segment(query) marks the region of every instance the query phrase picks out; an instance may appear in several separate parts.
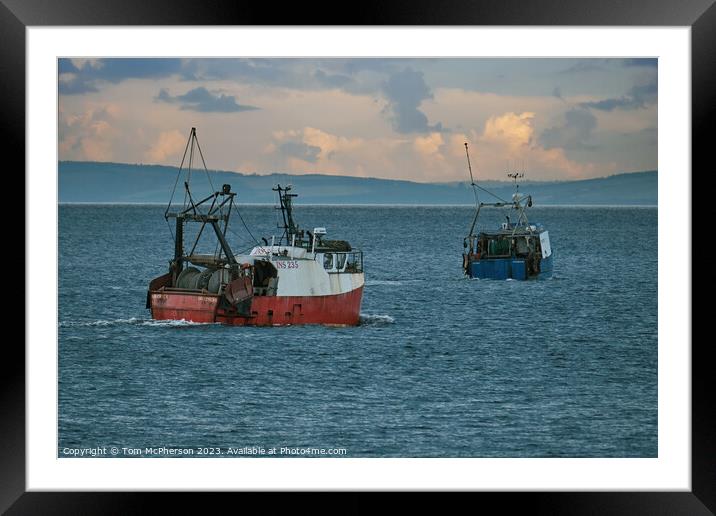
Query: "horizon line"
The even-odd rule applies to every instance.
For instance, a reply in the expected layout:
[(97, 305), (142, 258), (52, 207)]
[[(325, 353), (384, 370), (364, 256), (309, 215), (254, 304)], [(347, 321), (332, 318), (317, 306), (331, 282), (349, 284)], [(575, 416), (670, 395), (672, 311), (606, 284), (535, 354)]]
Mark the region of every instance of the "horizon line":
[[(389, 181), (419, 184), (439, 185), (442, 184), (470, 184), (468, 180), (463, 181), (459, 180), (438, 182), (423, 182), (407, 179), (402, 179), (386, 178), (370, 176), (358, 176), (322, 173), (321, 172), (301, 173), (282, 172), (250, 173), (231, 170), (215, 169), (207, 169), (207, 172), (212, 172), (236, 174), (246, 177), (267, 177), (275, 175), (285, 175), (296, 177), (317, 176), (356, 179)], [(621, 175), (626, 175), (644, 173), (658, 173), (658, 168), (651, 170), (639, 170), (624, 172), (617, 172), (609, 175), (586, 178), (572, 179), (565, 179), (525, 180), (519, 184), (538, 183), (563, 183), (604, 179)], [(77, 163), (140, 166), (173, 168), (179, 170), (179, 166), (171, 165), (148, 163), (132, 163), (112, 161), (63, 160), (58, 160), (58, 164), (65, 163)], [(481, 182), (512, 183), (512, 180), (490, 179), (485, 179)]]

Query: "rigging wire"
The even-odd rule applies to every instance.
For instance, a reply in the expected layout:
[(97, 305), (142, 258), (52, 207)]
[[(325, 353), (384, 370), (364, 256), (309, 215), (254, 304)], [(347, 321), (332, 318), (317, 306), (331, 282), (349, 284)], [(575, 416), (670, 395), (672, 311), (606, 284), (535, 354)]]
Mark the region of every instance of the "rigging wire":
[(171, 208), (177, 185), (182, 172), (183, 166), (186, 158), (186, 154), (190, 144), (191, 140), (191, 134), (190, 137), (187, 141), (180, 165), (179, 169), (178, 169), (174, 185), (173, 186), (171, 195), (166, 209), (164, 215), (165, 220), (173, 242), (176, 244), (176, 238), (170, 224), (167, 216)]
[(175, 244), (176, 244), (176, 238), (173, 231), (172, 230), (171, 226), (167, 217), (165, 217), (165, 221), (166, 223), (172, 239)]
[(479, 189), (496, 198), (502, 202), (506, 204), (510, 204), (510, 202), (503, 199), (497, 195), (490, 191), (476, 184), (474, 186)]
[[(213, 185), (197, 138), (195, 128), (193, 128), (190, 137), (191, 147), (189, 147), (189, 163), (187, 173), (187, 180), (185, 184), (185, 190), (184, 207), (186, 210), (187, 202), (187, 195), (195, 215), (197, 211), (201, 215), (208, 215), (215, 204), (217, 200), (215, 191), (214, 193), (214, 199), (207, 213), (203, 213), (201, 206), (195, 205), (194, 201), (188, 186), (190, 182), (194, 156), (194, 145), (198, 148), (202, 163), (210, 185), (213, 191)], [(192, 250), (196, 248), (206, 223), (205, 221), (201, 229), (196, 236)], [(216, 256), (218, 249), (218, 242), (217, 244), (217, 248), (214, 253)], [(223, 210), (220, 207), (220, 214), (223, 214)], [(183, 157), (182, 164), (184, 159)]]
[(197, 138), (196, 144), (202, 161), (202, 163), (205, 171), (211, 188), (212, 193), (215, 189), (211, 180), (211, 178), (204, 159), (203, 154), (201, 150), (200, 145)]
[(474, 181), (468, 149), (468, 142), (464, 142), (468, 164), (471, 182), (471, 186), (473, 187), (473, 191), (475, 198), (476, 206), (478, 206), (479, 202), (477, 193), (476, 188), (481, 190), (494, 197), (504, 203), (509, 204), (509, 201), (507, 201), (490, 191), (484, 188), (479, 185)]
[[(194, 128), (193, 127), (183, 153), (182, 160), (177, 174), (168, 205), (165, 211), (165, 220), (173, 240), (176, 244), (176, 239), (168, 219), (167, 215), (171, 207), (178, 183), (180, 177), (187, 157), (187, 151), (189, 154), (189, 159), (187, 171), (187, 179), (185, 185), (184, 208), (187, 208), (187, 196), (194, 210), (204, 215), (200, 207), (195, 205), (188, 188), (190, 180), (194, 157), (194, 144), (197, 147), (211, 190), (215, 191), (211, 176), (209, 172)], [(256, 245), (261, 245), (249, 228), (237, 207), (235, 211), (239, 217), (242, 224)], [(227, 219), (225, 222), (224, 235), (228, 229), (239, 241), (244, 240), (240, 236), (229, 227), (229, 220), (231, 216), (231, 210), (232, 202), (227, 212)], [(204, 226), (198, 233), (193, 248), (196, 248), (198, 241), (201, 236)], [(219, 213), (223, 216), (224, 209), (223, 205), (219, 205)], [(218, 253), (220, 245), (218, 241), (213, 255)], [(253, 244), (247, 249), (249, 250), (253, 248)]]
[[(237, 242), (242, 247), (247, 244), (244, 240), (242, 236), (237, 233), (230, 228), (229, 227), (229, 231), (235, 238), (236, 236)], [(256, 246), (253, 242), (248, 249), (249, 250), (254, 249), (252, 248)], [(244, 254), (243, 252), (241, 253), (237, 253), (240, 254)]]
[(244, 227), (248, 233), (257, 245), (261, 245), (254, 235), (252, 234), (244, 220), (238, 208), (238, 206), (236, 210), (235, 210), (239, 217)]
[(165, 211), (165, 218), (171, 206), (180, 175), (183, 167), (186, 156), (187, 151), (191, 140), (191, 136), (187, 141), (180, 166), (178, 170), (171, 196), (166, 210)]
[(476, 207), (478, 207), (479, 203), (478, 196), (477, 192), (475, 188), (477, 186), (474, 180), (472, 171), (468, 149), (468, 144), (469, 143), (465, 142), (465, 147), (468, 164), (469, 171), (471, 180), (471, 185), (473, 188), (473, 192), (474, 194)]
[[(216, 190), (211, 179), (211, 176), (206, 165), (200, 145), (198, 139), (196, 139), (196, 143), (203, 166), (211, 189), (211, 192), (215, 192)], [(224, 212), (223, 205), (219, 205), (219, 213), (222, 217)], [(216, 250), (215, 251), (215, 255), (219, 252), (219, 243), (217, 242)], [(224, 235), (228, 226), (228, 219), (225, 223)]]
[[(187, 204), (187, 196), (189, 195), (189, 199), (191, 200), (191, 196), (189, 194), (188, 186), (191, 180), (191, 171), (193, 163), (193, 157), (195, 137), (195, 131), (193, 127), (190, 137), (191, 145), (189, 149), (189, 161), (187, 173), (187, 179), (185, 183), (185, 190), (184, 203), (183, 207), (185, 208)], [(192, 203), (193, 206), (193, 200)]]

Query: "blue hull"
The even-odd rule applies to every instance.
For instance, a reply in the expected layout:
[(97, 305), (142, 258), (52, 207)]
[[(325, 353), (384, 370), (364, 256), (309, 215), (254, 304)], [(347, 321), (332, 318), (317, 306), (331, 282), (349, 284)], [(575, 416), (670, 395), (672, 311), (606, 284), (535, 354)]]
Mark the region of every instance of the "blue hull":
[(553, 270), (553, 253), (550, 256), (541, 260), (540, 265), (540, 272), (535, 275), (528, 276), (525, 260), (510, 258), (477, 260), (470, 262), (467, 268), (467, 273), (470, 278), (507, 280), (508, 279), (520, 280), (535, 279), (543, 279), (551, 277)]

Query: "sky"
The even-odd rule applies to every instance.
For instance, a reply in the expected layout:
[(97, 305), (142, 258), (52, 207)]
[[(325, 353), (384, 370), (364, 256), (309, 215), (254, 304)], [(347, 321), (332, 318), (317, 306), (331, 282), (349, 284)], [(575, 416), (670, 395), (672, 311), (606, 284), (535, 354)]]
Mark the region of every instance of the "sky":
[(375, 58), (308, 59), (300, 58), (227, 59), (123, 58), (95, 59), (62, 58), (58, 60), (59, 121), (59, 160), (180, 165), (191, 127), (195, 127), (208, 169), (262, 174), (300, 174), (313, 173), (432, 182), (464, 181), (469, 179), (464, 143), (468, 143), (473, 173), (477, 180), (507, 180), (507, 172), (524, 171), (526, 180), (570, 180), (657, 169), (657, 59)]

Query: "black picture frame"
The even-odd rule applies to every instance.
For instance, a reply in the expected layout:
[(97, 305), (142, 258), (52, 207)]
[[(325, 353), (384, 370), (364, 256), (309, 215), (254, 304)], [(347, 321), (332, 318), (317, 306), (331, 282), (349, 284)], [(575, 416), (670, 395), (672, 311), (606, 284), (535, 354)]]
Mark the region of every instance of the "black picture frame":
[[(28, 26), (153, 25), (294, 25), (298, 24), (357, 25), (455, 25), (691, 26), (692, 116), (692, 169), (702, 168), (707, 172), (708, 128), (713, 126), (716, 88), (716, 8), (711, 0), (694, 0), (675, 2), (664, 0), (601, 0), (592, 4), (573, 0), (543, 0), (532, 2), (517, 0), (497, 0), (465, 2), (443, 2), (420, 0), (409, 2), (364, 1), (348, 15), (335, 4), (261, 4), (219, 0), (202, 1), (172, 0), (111, 2), (107, 0), (0, 0), (0, 99), (4, 121), (0, 124), (4, 146), (18, 156), (23, 171), (25, 164), (25, 30)], [(501, 510), (527, 506), (532, 513), (567, 514), (711, 514), (716, 512), (716, 440), (714, 383), (705, 339), (691, 341), (692, 359), (692, 489), (688, 492), (581, 492), (479, 493), (480, 498), (500, 505)], [(124, 514), (139, 512), (148, 497), (158, 497), (165, 510), (185, 504), (185, 497), (174, 493), (121, 493), (25, 492), (25, 351), (19, 342), (7, 338), (3, 347), (0, 401), (0, 510), (12, 514)], [(212, 495), (227, 498), (233, 494)], [(689, 342), (671, 343), (686, 346)]]

